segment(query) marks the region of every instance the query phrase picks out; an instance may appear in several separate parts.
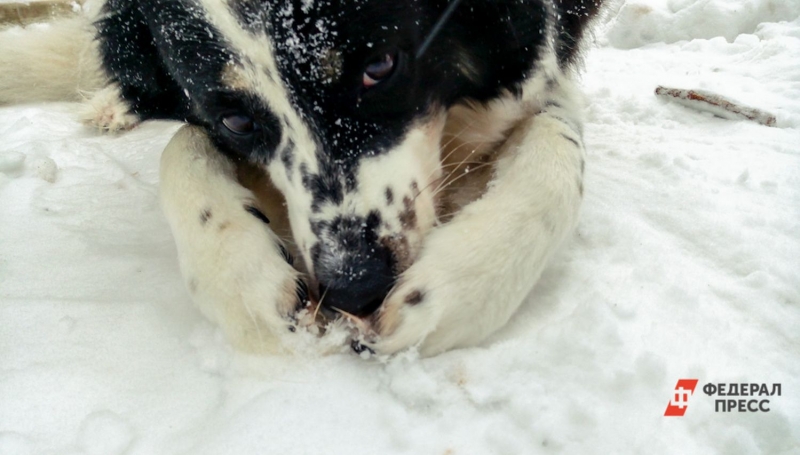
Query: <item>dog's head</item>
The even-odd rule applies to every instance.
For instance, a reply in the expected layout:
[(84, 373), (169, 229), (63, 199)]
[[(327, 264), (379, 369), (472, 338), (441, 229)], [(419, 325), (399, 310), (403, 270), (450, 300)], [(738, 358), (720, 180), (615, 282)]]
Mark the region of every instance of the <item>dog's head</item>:
[(538, 35), (538, 30), (516, 30), (493, 2), (467, 1), (421, 53), (447, 6), (446, 1), (216, 0), (112, 0), (100, 25), (105, 63), (136, 111), (145, 117), (181, 118), (205, 127), (220, 149), (229, 156), (261, 166), (286, 199), (294, 240), (312, 277), (326, 294), (326, 303), (354, 314), (368, 314), (379, 306), (397, 276), (415, 260), (426, 234), (437, 221), (437, 187), (443, 174), (440, 149), (446, 110), (461, 99), (484, 101), (515, 88), (529, 70), (535, 51), (523, 52), (513, 43), (539, 43), (519, 36), (526, 33)]

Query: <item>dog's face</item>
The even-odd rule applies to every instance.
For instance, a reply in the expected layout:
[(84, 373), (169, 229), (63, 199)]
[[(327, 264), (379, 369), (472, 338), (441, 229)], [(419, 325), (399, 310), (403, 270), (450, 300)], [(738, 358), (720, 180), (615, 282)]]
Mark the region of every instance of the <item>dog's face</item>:
[[(422, 56), (416, 55), (447, 5), (442, 1), (220, 0), (150, 0), (139, 6), (165, 70), (178, 92), (163, 95), (180, 106), (189, 121), (204, 126), (224, 153), (261, 166), (285, 197), (295, 243), (328, 305), (362, 316), (377, 309), (397, 276), (415, 260), (427, 232), (436, 223), (437, 185), (442, 177), (440, 144), (446, 109), (461, 98), (488, 99), (522, 79), (530, 63), (509, 58), (499, 69), (489, 56), (500, 51), (474, 34), (473, 25), (453, 21)], [(480, 18), (482, 13), (473, 10), (469, 18)], [(510, 42), (498, 36), (498, 43)]]
[[(425, 235), (435, 222), (435, 199), (431, 190), (440, 177), (439, 146), (443, 124), (443, 104), (432, 85), (437, 74), (415, 63), (413, 53), (422, 36), (418, 14), (406, 5), (388, 7), (378, 2), (343, 2), (335, 8), (321, 1), (312, 11), (300, 2), (273, 6), (243, 2), (213, 12), (212, 19), (232, 56), (218, 76), (219, 99), (200, 102), (200, 112), (221, 147), (233, 154), (262, 164), (286, 199), (294, 240), (328, 305), (356, 314), (368, 314), (379, 306), (398, 274), (412, 262)], [(231, 29), (222, 24), (225, 14), (237, 21)]]

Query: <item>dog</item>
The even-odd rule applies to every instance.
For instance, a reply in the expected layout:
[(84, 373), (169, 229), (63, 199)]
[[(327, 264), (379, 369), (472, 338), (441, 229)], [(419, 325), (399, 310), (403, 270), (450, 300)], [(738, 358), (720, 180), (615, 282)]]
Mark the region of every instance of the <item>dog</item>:
[(478, 343), (507, 323), (532, 289), (549, 260), (575, 227), (583, 195), (584, 155), (581, 95), (572, 79), (587, 28), (602, 6), (600, 0), (341, 0), (107, 0), (97, 5), (92, 21), (83, 16), (52, 22), (49, 27), (0, 32), (0, 103), (77, 99), (85, 101), (85, 118), (106, 131), (124, 130), (150, 118), (185, 121), (161, 156), (161, 200), (177, 245), (181, 270), (193, 299), (206, 316), (219, 325), (234, 345), (247, 351), (279, 350), (299, 327), (317, 324), (323, 314), (352, 321), (359, 332), (353, 336), (353, 347), (388, 355), (414, 346), (425, 356)]

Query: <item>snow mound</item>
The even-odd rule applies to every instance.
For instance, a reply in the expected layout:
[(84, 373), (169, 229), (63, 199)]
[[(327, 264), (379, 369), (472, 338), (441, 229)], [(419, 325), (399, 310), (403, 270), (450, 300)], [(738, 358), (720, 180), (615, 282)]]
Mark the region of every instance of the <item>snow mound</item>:
[(611, 46), (623, 49), (630, 49), (653, 43), (671, 43), (696, 39), (708, 39), (721, 36), (731, 43), (739, 34), (753, 34), (760, 23), (771, 22), (792, 21), (800, 16), (800, 1), (763, 0), (629, 0), (622, 4), (609, 26), (606, 37)]
[(108, 410), (93, 413), (85, 418), (79, 433), (79, 445), (87, 455), (122, 455), (130, 446), (134, 438), (130, 424), (118, 415)]

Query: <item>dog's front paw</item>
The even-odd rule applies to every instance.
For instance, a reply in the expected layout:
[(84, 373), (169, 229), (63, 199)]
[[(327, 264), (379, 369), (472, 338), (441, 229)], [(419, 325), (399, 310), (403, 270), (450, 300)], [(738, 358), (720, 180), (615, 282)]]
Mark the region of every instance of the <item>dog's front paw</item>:
[(118, 87), (111, 85), (93, 94), (89, 99), (85, 101), (81, 113), (81, 120), (86, 124), (94, 127), (103, 132), (112, 133), (129, 130), (135, 127), (140, 121), (139, 117), (132, 113), (129, 104), (122, 99)]
[(463, 229), (466, 220), (438, 228), (430, 234), (419, 258), (403, 275), (380, 309), (369, 320), (369, 329), (364, 331), (362, 344), (379, 354), (391, 354), (410, 347), (417, 347), (422, 355), (433, 355), (455, 347), (474, 345), (506, 321), (495, 311), (506, 304), (497, 301), (503, 299), (520, 299), (520, 292), (504, 293), (503, 289), (508, 281), (506, 258), (499, 255), (491, 246), (476, 241), (473, 237), (476, 232)]
[(368, 323), (361, 328), (361, 337), (352, 346), (358, 352), (366, 348), (378, 354), (391, 354), (412, 347), (417, 347), (425, 353), (433, 353), (447, 348), (431, 347), (428, 339), (439, 326), (443, 306), (447, 306), (448, 290), (432, 288), (433, 279), (416, 278), (403, 278), (377, 312), (365, 321)]

